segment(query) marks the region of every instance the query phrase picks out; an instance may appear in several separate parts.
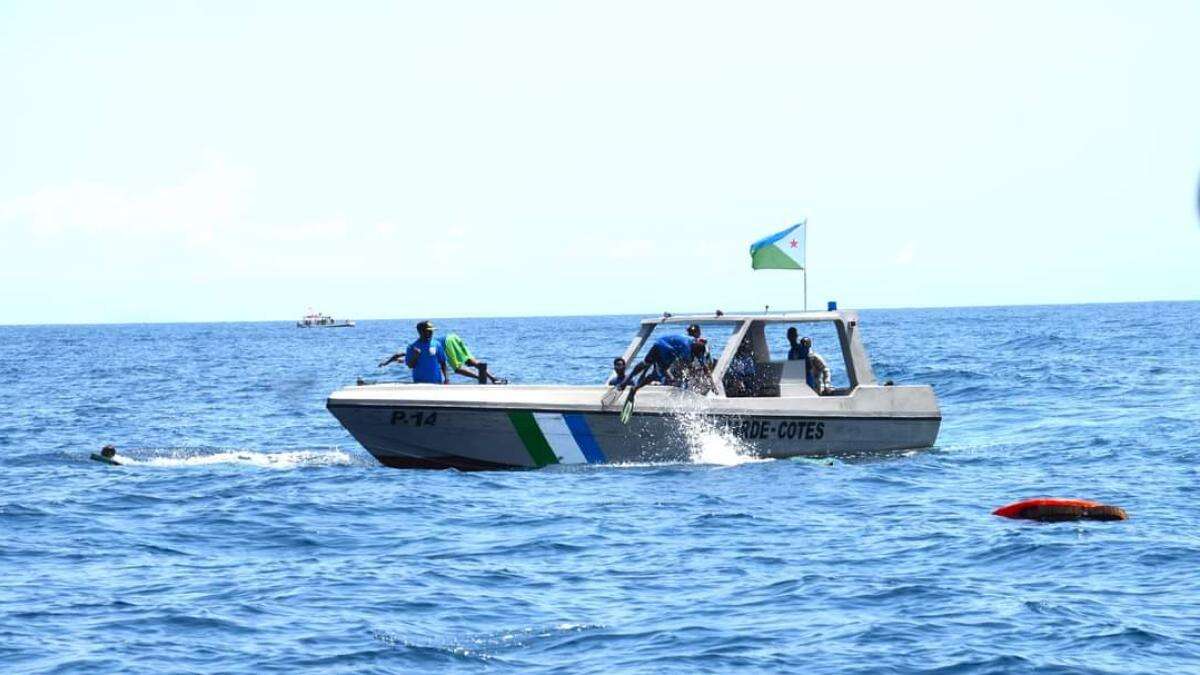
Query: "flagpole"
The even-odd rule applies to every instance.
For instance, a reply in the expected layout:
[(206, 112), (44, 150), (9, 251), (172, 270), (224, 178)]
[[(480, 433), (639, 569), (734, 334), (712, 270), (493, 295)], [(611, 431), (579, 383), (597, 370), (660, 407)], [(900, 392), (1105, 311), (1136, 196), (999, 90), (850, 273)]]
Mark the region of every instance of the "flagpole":
[(803, 228), (802, 232), (804, 243), (804, 253), (803, 270), (804, 300), (804, 311), (807, 312), (807, 216), (805, 216), (803, 220)]

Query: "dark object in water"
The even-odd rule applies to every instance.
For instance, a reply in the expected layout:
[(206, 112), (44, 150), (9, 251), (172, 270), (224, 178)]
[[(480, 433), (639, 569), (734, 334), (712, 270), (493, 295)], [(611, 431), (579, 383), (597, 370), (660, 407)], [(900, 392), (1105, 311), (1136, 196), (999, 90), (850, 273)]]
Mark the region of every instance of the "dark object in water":
[(115, 460), (116, 450), (115, 446), (108, 444), (103, 446), (100, 453), (92, 453), (89, 457), (93, 460), (102, 462), (107, 464), (120, 466), (120, 462)]
[(1109, 521), (1128, 520), (1128, 516), (1124, 509), (1087, 500), (1054, 498), (1040, 498), (1020, 501), (996, 509), (992, 515), (1015, 519), (1035, 520), (1042, 522), (1062, 522), (1082, 520)]

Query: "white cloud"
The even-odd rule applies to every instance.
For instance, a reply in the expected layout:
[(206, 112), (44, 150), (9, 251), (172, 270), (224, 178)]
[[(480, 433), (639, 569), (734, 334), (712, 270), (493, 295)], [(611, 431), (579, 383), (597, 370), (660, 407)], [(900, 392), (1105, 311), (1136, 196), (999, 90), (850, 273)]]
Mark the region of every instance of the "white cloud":
[[(257, 179), (252, 171), (209, 156), (199, 169), (171, 183), (140, 190), (105, 183), (79, 182), (41, 189), (0, 203), (0, 242), (16, 262), (0, 274), (12, 278), (38, 278), (46, 273), (48, 259), (53, 258), (55, 274), (89, 280), (100, 274), (110, 278), (152, 281), (174, 279), (309, 278), (319, 273), (358, 278), (399, 277), (443, 271), (452, 263), (449, 252), (435, 242), (436, 230), (406, 227), (389, 221), (361, 225), (336, 214), (303, 222), (264, 222), (251, 217)], [(402, 244), (420, 246), (424, 255), (407, 257), (404, 265), (393, 264)]]
[(246, 195), (253, 182), (252, 174), (246, 170), (231, 166), (210, 157), (203, 167), (177, 183), (139, 193), (117, 186), (92, 182), (79, 182), (42, 189), (0, 204), (0, 221), (13, 222), (37, 236), (50, 238), (81, 233), (115, 233), (179, 232), (199, 240), (211, 239), (219, 229), (234, 226), (240, 214), (244, 212)]

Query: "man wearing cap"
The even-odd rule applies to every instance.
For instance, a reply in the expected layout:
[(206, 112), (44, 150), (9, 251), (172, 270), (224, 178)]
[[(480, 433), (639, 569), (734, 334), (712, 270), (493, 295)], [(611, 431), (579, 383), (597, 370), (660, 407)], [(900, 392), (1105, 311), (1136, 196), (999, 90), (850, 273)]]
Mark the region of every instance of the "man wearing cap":
[(701, 363), (709, 374), (714, 370), (716, 363), (708, 347), (707, 342), (702, 336), (701, 327), (697, 323), (693, 323), (687, 326), (686, 331), (687, 335), (698, 341), (705, 343), (705, 351)]
[[(455, 332), (433, 339), (434, 346), (440, 348), (441, 354), (446, 358), (449, 369), (455, 373), (475, 380), (482, 384), (509, 384), (507, 379), (497, 377), (489, 370), (488, 363), (479, 361), (472, 356), (469, 349), (463, 340)], [(395, 353), (379, 363), (378, 367), (383, 368), (393, 363), (405, 364), (409, 361), (405, 351)]]
[(430, 321), (422, 321), (415, 326), (420, 337), (408, 346), (405, 357), (405, 361), (412, 370), (413, 383), (449, 384), (449, 371), (445, 354), (441, 344), (433, 338), (435, 327)]

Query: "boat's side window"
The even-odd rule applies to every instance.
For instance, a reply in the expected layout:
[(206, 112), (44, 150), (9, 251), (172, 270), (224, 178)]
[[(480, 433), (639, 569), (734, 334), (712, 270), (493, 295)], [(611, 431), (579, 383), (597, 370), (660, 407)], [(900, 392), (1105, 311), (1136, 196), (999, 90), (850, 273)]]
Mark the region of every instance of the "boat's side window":
[[(849, 390), (849, 379), (845, 369), (845, 361), (835, 324), (829, 320), (824, 322), (776, 323), (766, 324), (764, 328), (765, 339), (770, 351), (770, 362), (778, 366), (780, 380), (798, 379), (802, 378), (815, 390), (824, 389), (818, 393), (832, 396)], [(804, 338), (809, 338), (811, 344), (808, 348), (828, 369), (828, 386), (823, 388), (823, 382), (817, 360), (811, 357), (805, 366), (799, 365), (805, 351)], [(784, 381), (783, 390), (789, 388)]]
[(765, 377), (765, 355), (762, 351), (765, 345), (762, 341), (762, 331), (760, 326), (753, 326), (739, 344), (724, 374), (723, 385), (727, 396), (737, 398), (776, 395), (763, 389), (769, 382), (770, 377)]

